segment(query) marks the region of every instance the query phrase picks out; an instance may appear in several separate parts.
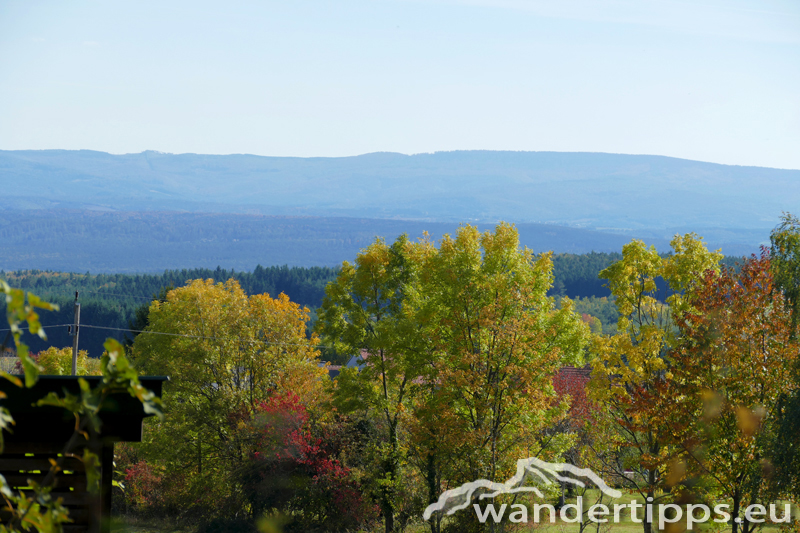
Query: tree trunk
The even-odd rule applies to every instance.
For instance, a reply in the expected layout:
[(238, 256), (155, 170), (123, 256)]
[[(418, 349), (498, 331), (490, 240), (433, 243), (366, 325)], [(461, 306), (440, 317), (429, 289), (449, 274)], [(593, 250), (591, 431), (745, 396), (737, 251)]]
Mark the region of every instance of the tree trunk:
[[(437, 481), (436, 462), (435, 453), (429, 452), (427, 457), (426, 470), (426, 482), (428, 490), (428, 501), (430, 505), (434, 503), (438, 500), (440, 489)], [(440, 528), (441, 513), (436, 513), (429, 521), (431, 533), (440, 533), (441, 527)]]
[(394, 483), (396, 482), (398, 465), (397, 462), (397, 451), (398, 447), (396, 427), (390, 420), (389, 429), (390, 452), (384, 463), (384, 471), (388, 478), (389, 483), (384, 485), (381, 491), (381, 499), (380, 506), (384, 515), (385, 533), (394, 533), (395, 529), (395, 525), (394, 514), (395, 510), (394, 505)]
[(385, 533), (394, 533), (394, 518), (393, 514), (394, 510), (386, 495), (386, 489), (384, 489), (382, 496), (381, 508), (384, 515)]
[(732, 500), (733, 506), (731, 515), (732, 529), (732, 533), (738, 533), (739, 527), (739, 516), (741, 495), (738, 489), (734, 493)]
[[(648, 488), (644, 503), (645, 506), (643, 510), (644, 515), (642, 519), (643, 529), (644, 533), (652, 533), (653, 529), (652, 524), (647, 518), (647, 510), (648, 498), (654, 499), (654, 488), (656, 484), (656, 476), (657, 472), (651, 467), (648, 471)], [(651, 451), (657, 452), (657, 446), (652, 446)]]
[[(642, 518), (643, 527), (644, 533), (652, 533), (652, 524), (647, 520), (647, 516), (646, 509), (647, 501), (645, 498), (645, 506), (643, 510), (644, 515)], [(647, 496), (652, 497), (652, 491), (648, 491)]]
[[(747, 520), (747, 513), (745, 513), (745, 517), (742, 520), (742, 533), (749, 533), (756, 529), (754, 524)], [(750, 500), (749, 505), (751, 506), (756, 504), (756, 495), (757, 494), (753, 493)]]

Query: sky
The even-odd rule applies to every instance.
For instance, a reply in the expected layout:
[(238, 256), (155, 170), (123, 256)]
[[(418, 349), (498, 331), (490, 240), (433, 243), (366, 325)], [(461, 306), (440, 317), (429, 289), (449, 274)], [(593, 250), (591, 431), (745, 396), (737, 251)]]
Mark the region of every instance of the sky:
[(796, 0), (392, 0), (170, 1), (0, 0), (0, 149), (90, 149), (122, 154), (153, 150), (174, 153), (245, 153), (276, 156), (345, 156), (381, 151), (412, 153), (470, 149), (603, 152), (664, 155), (719, 163), (800, 169), (800, 3)]

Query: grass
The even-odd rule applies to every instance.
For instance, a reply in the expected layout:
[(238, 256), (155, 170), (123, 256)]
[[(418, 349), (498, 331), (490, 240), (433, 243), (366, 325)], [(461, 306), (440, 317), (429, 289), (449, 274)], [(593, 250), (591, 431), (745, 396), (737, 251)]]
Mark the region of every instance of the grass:
[(163, 520), (141, 520), (128, 517), (113, 516), (110, 525), (110, 533), (189, 533), (190, 529), (178, 527), (173, 523)]

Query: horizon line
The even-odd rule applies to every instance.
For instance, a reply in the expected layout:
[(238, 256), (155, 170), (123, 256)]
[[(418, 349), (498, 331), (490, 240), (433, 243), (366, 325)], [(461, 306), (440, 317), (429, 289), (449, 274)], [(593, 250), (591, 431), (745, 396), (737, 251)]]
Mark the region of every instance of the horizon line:
[(394, 155), (412, 157), (430, 155), (468, 153), (529, 154), (571, 154), (661, 158), (698, 163), (745, 168), (760, 168), (776, 170), (798, 171), (800, 168), (773, 167), (761, 165), (746, 165), (709, 161), (659, 154), (645, 154), (613, 152), (571, 151), (541, 150), (513, 150), (469, 149), (443, 150), (428, 152), (407, 153), (391, 151), (380, 151), (338, 156), (290, 156), (257, 154), (240, 152), (224, 153), (177, 152), (167, 152), (149, 149), (138, 152), (111, 152), (86, 148), (76, 149), (52, 148), (30, 149), (4, 149), (0, 148), (0, 152), (90, 152), (114, 156), (130, 156), (141, 155), (149, 153), (168, 156), (199, 156), (222, 157), (240, 156), (279, 159), (344, 159), (380, 155)]

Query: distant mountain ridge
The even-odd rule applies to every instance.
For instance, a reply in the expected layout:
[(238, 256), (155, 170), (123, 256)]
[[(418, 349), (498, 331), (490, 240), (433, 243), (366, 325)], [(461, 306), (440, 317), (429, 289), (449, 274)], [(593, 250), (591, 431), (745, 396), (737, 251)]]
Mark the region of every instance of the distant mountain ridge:
[(114, 155), (91, 151), (43, 150), (39, 151), (0, 151), (0, 174), (6, 209), (63, 208), (132, 211), (146, 210), (324, 216), (441, 221), (506, 221), (554, 224), (666, 238), (677, 231), (719, 232), (732, 242), (755, 244), (764, 240), (783, 210), (796, 210), (800, 202), (800, 171), (723, 165), (658, 156), (585, 153), (468, 151), (410, 155), (382, 153), (336, 158), (300, 158), (230, 155), (165, 154), (149, 151), (137, 154)]

